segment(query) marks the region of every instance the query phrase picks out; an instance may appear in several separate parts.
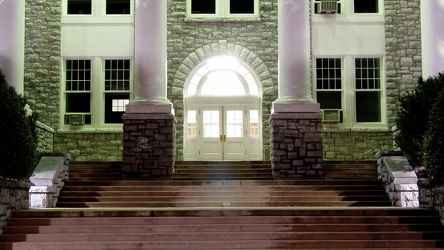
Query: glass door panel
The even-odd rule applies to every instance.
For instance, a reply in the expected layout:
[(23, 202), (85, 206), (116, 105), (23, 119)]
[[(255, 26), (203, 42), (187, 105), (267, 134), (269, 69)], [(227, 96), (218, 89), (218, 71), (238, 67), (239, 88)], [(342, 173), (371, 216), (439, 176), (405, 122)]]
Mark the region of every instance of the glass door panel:
[(226, 121), (226, 136), (229, 138), (236, 138), (243, 137), (243, 130), (244, 124), (243, 111), (241, 110), (227, 110)]
[(202, 109), (201, 120), (202, 118), (202, 134), (200, 150), (200, 156), (201, 160), (223, 160), (223, 146), (221, 142), (222, 136), (222, 108), (210, 108), (208, 109)]
[(203, 113), (203, 137), (208, 138), (215, 138), (220, 136), (220, 111), (218, 110), (204, 110)]

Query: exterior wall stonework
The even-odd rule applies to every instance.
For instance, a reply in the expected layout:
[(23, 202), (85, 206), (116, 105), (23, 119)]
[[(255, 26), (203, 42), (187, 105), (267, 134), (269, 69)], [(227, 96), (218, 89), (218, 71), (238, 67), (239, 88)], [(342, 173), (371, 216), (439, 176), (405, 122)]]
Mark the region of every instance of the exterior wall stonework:
[(62, 5), (61, 0), (40, 1), (30, 0), (26, 0), (25, 35), (25, 63), (24, 68), (25, 72), (24, 79), (25, 95), (30, 108), (38, 113), (40, 121), (53, 128), (58, 128), (60, 116), (60, 83), (61, 79), (60, 75), (61, 69), (61, 23)]
[(43, 124), (39, 122), (37, 122), (37, 134), (38, 138), (37, 147), (37, 151), (38, 153), (42, 153), (53, 152), (54, 138), (54, 136), (55, 130), (50, 127)]
[(4, 233), (3, 232), (3, 228), (6, 224), (6, 220), (11, 216), (11, 212), (15, 210), (29, 209), (29, 188), (30, 184), (21, 182), (8, 180), (0, 178), (0, 234)]
[[(168, 97), (174, 106), (177, 122), (176, 130), (178, 159), (183, 159), (184, 107), (184, 101), (183, 88), (189, 72), (200, 62), (214, 55), (233, 55), (247, 63), (254, 69), (260, 78), (263, 90), (263, 103), (262, 108), (263, 120), (263, 152), (269, 152), (269, 137), (268, 122), (271, 112), (271, 103), (277, 99), (277, 52), (278, 47), (277, 10), (277, 1), (271, 0), (259, 0), (260, 21), (246, 21), (241, 19), (235, 20), (219, 19), (208, 21), (186, 19), (186, 1), (180, 0), (168, 0)], [(262, 62), (260, 68), (253, 65), (258, 61)]]
[(90, 132), (81, 132), (72, 131), (68, 132), (58, 132), (54, 138), (54, 152), (65, 152), (71, 154), (71, 161), (122, 161), (122, 156), (123, 148), (122, 144), (123, 138), (123, 132), (121, 131), (112, 132), (108, 131)]
[[(183, 159), (184, 110), (183, 93), (184, 84), (189, 74), (196, 65), (213, 55), (236, 55), (251, 66), (259, 76), (263, 92), (262, 112), (263, 116), (263, 144), (264, 159), (268, 160), (270, 149), (270, 128), (271, 103), (277, 99), (278, 77), (278, 41), (277, 0), (261, 0), (259, 8), (260, 20), (236, 20), (230, 19), (200, 20), (186, 19), (186, 0), (168, 0), (168, 97), (174, 105), (176, 120), (177, 160)], [(58, 130), (60, 125), (61, 45), (61, 30), (62, 0), (54, 0), (42, 1), (26, 0), (25, 55), (25, 95), (32, 110), (36, 111), (41, 122), (55, 130), (53, 151), (69, 152), (72, 156), (73, 161), (122, 161), (122, 132), (97, 130), (83, 131), (70, 131)], [(420, 6), (420, 0), (384, 0), (385, 32), (385, 41), (386, 49), (385, 60), (387, 117), (388, 127), (391, 128), (395, 123), (399, 97), (408, 91), (413, 90), (422, 73)], [(324, 130), (323, 135), (324, 152), (323, 156), (324, 160), (372, 160), (376, 151), (392, 149), (392, 133), (367, 131), (363, 132), (345, 131), (332, 131)], [(38, 150), (46, 152), (51, 151), (51, 134), (41, 134), (44, 139)]]
[(323, 137), (323, 157), (325, 161), (335, 161), (339, 160), (344, 161), (367, 160), (374, 160), (375, 154), (382, 150), (393, 150), (393, 137), (392, 132), (382, 132), (360, 131), (353, 132), (347, 131), (329, 131), (324, 128)]
[(384, 0), (385, 16), (386, 62), (386, 84), (387, 106), (387, 120), (390, 127), (395, 124), (396, 116), (396, 112), (398, 109), (398, 101), (401, 96), (414, 89), (419, 79), (422, 75), (422, 61), (421, 38), (421, 21), (420, 0), (403, 1), (397, 0)]

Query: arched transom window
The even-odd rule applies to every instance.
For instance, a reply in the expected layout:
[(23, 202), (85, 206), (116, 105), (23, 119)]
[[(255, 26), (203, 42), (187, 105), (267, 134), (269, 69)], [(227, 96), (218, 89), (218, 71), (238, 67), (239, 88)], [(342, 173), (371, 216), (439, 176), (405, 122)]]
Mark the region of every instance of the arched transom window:
[(258, 85), (255, 78), (246, 67), (239, 62), (235, 57), (229, 56), (216, 56), (200, 64), (193, 73), (190, 81), (187, 86), (186, 94), (188, 97), (193, 96), (260, 96)]

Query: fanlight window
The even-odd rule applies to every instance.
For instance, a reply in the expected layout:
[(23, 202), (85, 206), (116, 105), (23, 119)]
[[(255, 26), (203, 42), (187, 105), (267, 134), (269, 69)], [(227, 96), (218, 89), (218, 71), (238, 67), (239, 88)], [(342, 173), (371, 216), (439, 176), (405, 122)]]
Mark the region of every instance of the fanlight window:
[(248, 69), (240, 63), (236, 58), (228, 56), (218, 56), (208, 60), (196, 70), (187, 87), (187, 96), (259, 96), (259, 91), (257, 83), (255, 79)]

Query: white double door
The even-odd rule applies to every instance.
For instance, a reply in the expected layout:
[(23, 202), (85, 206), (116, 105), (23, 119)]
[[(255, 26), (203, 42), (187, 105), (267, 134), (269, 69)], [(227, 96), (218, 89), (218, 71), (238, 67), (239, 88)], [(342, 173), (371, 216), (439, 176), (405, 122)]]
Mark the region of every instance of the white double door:
[(262, 160), (261, 147), (260, 122), (259, 109), (245, 106), (202, 106), (197, 109), (190, 109), (187, 113), (188, 115), (186, 124), (187, 128), (185, 151), (185, 160), (200, 160), (204, 161), (221, 160)]

